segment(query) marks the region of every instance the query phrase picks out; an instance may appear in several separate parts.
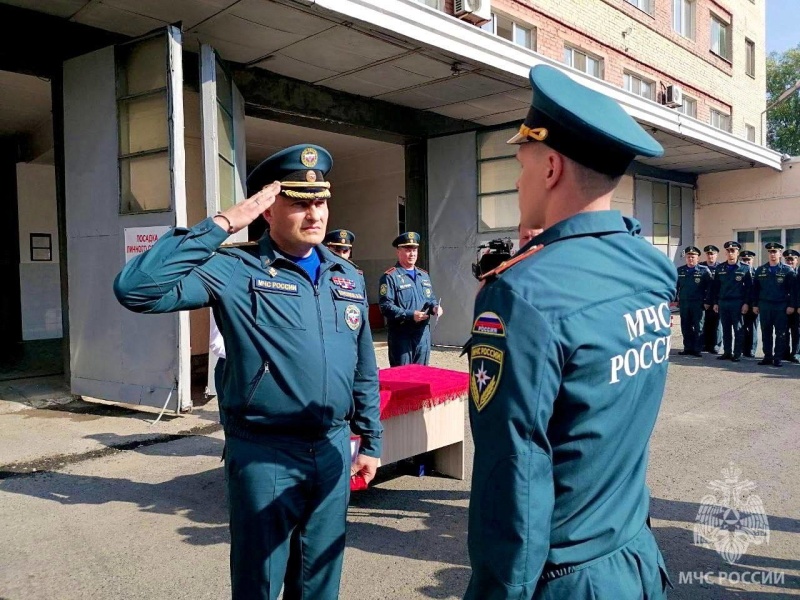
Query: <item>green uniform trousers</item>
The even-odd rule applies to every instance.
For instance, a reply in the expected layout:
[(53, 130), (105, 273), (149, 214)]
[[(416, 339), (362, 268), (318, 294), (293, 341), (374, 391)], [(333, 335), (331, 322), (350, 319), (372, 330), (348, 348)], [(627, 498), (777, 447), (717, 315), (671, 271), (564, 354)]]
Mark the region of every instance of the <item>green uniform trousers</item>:
[(652, 533), (646, 525), (640, 532), (629, 542), (621, 548), (607, 555), (574, 567), (544, 572), (532, 600), (667, 600), (667, 587), (671, 586), (663, 559)]
[(334, 600), (338, 598), (344, 548), (347, 507), (349, 499), (350, 451), (348, 426), (335, 428), (315, 440), (294, 436), (256, 434), (238, 429), (236, 417), (229, 417), (226, 423), (225, 471), (230, 515), (232, 596), (234, 600), (276, 600), (284, 584), (283, 600)]

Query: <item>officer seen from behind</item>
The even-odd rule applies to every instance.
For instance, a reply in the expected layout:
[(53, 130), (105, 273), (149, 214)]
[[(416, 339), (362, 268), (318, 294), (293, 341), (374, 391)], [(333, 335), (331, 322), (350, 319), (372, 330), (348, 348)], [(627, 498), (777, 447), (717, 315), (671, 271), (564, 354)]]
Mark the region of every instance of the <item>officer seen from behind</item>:
[(769, 257), (768, 263), (760, 266), (755, 272), (752, 299), (754, 310), (760, 317), (762, 329), (762, 341), (764, 357), (758, 364), (781, 367), (783, 358), (787, 351), (788, 317), (796, 312), (792, 304), (793, 287), (795, 283), (795, 274), (790, 267), (780, 262), (780, 251), (784, 249), (780, 243), (770, 242), (764, 245)]
[(388, 324), (388, 349), (390, 366), (396, 366), (410, 364), (421, 364), (426, 366), (429, 362), (431, 341), (430, 334), (430, 316), (442, 316), (443, 311), (434, 292), (429, 274), (417, 266), (420, 237), (417, 232), (407, 232), (398, 236), (392, 243), (396, 250), (398, 262), (381, 276), (379, 286), (379, 307)]
[[(225, 341), (227, 359), (222, 377), (221, 409), (226, 439), (225, 472), (230, 518), (232, 595), (237, 600), (276, 600), (283, 584), (283, 599), (338, 599), (351, 475), (358, 472), (368, 481), (374, 477), (381, 449), (377, 368), (366, 312), (366, 293), (354, 267), (322, 246), (328, 215), (329, 183), (324, 178), (333, 163), (328, 152), (319, 146), (301, 145), (288, 148), (263, 161), (247, 178), (252, 197), (189, 229), (176, 228), (164, 235), (150, 250), (128, 262), (114, 283), (117, 300), (134, 312), (161, 313), (210, 307)], [(220, 247), (228, 236), (247, 227), (262, 214), (271, 227), (257, 243), (239, 247)], [(350, 430), (361, 436), (360, 454), (351, 465)]]
[[(599, 599), (632, 600), (665, 598), (668, 581), (662, 556), (647, 524), (649, 494), (645, 483), (649, 441), (661, 403), (670, 351), (670, 304), (676, 292), (676, 269), (670, 260), (639, 235), (640, 224), (609, 208), (617, 184), (636, 155), (661, 156), (664, 149), (611, 98), (584, 87), (554, 67), (539, 65), (529, 71), (534, 100), (523, 125), (510, 143), (519, 145), (516, 158), (523, 167), (517, 184), (522, 227), (544, 229), (520, 253), (483, 276), (485, 284), (476, 296), (471, 339), (468, 344), (470, 383), (470, 421), (475, 445), (474, 464), (469, 509), (468, 546), (472, 572), (465, 598), (469, 600), (556, 600)], [(569, 281), (565, 285), (565, 266), (569, 267)]]
[(715, 272), (711, 295), (714, 313), (718, 313), (723, 332), (724, 353), (717, 359), (739, 362), (742, 353), (744, 314), (748, 313), (753, 276), (750, 267), (738, 262), (738, 255), (741, 245), (735, 241), (728, 241), (724, 245), (727, 258), (726, 262), (718, 265)]
[(710, 271), (706, 266), (698, 264), (700, 252), (698, 248), (693, 246), (687, 246), (684, 251), (686, 264), (678, 268), (678, 279), (676, 296), (679, 303), (679, 309), (681, 321), (681, 330), (685, 349), (678, 354), (700, 357), (703, 345), (704, 303), (708, 303), (708, 296), (713, 279)]
[[(759, 318), (754, 310), (751, 301), (748, 312), (744, 315), (743, 332), (743, 357), (754, 358), (757, 350), (759, 323)], [(755, 253), (748, 250), (742, 250), (739, 254), (739, 259), (741, 263), (748, 266), (753, 274), (755, 269), (753, 265), (753, 261), (755, 257)]]

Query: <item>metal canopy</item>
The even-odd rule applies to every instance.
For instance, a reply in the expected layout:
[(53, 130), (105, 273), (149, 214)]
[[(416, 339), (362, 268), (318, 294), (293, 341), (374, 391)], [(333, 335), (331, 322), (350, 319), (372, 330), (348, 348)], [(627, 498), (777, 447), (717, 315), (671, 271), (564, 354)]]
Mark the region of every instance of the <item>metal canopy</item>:
[(780, 169), (779, 154), (576, 71), (411, 0), (143, 0), (0, 0), (105, 30), (132, 36), (178, 21), (182, 23), (186, 48), (196, 50), (201, 42), (212, 45), (225, 57), (254, 69), (261, 69), (319, 86), (469, 122), (477, 127), (522, 121), (531, 97), (526, 73), (532, 64), (550, 64), (564, 69), (577, 80), (616, 99), (665, 146), (665, 157), (641, 161), (651, 166), (694, 174), (764, 166)]

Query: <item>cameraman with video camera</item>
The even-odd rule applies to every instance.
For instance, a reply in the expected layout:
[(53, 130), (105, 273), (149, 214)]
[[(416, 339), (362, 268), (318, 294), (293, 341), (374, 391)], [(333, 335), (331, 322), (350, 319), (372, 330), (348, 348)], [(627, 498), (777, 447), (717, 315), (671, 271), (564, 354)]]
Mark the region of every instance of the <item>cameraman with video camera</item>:
[(407, 232), (397, 237), (392, 243), (396, 250), (398, 261), (395, 266), (386, 271), (380, 279), (379, 298), (380, 309), (388, 324), (388, 341), (389, 361), (391, 366), (414, 364), (427, 365), (429, 361), (431, 341), (430, 336), (430, 316), (442, 316), (443, 310), (434, 293), (429, 274), (416, 266), (420, 237), (417, 232)]

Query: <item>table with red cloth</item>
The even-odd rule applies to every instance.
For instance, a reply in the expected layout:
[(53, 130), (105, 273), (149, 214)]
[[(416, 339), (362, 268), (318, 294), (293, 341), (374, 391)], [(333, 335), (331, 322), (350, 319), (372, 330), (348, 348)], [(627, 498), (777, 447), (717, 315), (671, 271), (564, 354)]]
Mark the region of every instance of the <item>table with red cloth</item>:
[[(420, 365), (407, 365), (379, 370), (381, 420), (384, 427), (382, 466), (427, 452), (432, 452), (433, 466), (440, 473), (460, 479), (464, 478), (464, 427), (465, 405), (469, 381), (468, 373)], [(363, 489), (363, 485), (356, 480), (351, 480), (351, 489)], [(358, 438), (353, 438), (355, 452)]]

